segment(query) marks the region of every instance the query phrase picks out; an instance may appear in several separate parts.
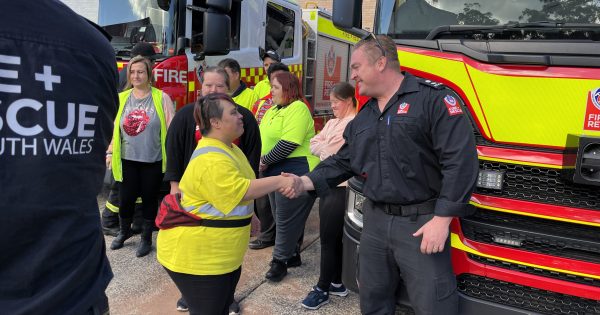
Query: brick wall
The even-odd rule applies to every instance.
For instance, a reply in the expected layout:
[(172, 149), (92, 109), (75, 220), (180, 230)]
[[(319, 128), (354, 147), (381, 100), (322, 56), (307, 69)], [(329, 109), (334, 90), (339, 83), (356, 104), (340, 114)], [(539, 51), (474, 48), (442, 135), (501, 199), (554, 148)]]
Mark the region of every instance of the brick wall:
[[(363, 29), (370, 31), (372, 31), (373, 24), (376, 4), (376, 0), (363, 0), (363, 8), (362, 12), (363, 14)], [(303, 8), (307, 8), (305, 7), (311, 8), (316, 3), (318, 7), (328, 9), (331, 13), (332, 9), (332, 0), (299, 0), (298, 3)]]

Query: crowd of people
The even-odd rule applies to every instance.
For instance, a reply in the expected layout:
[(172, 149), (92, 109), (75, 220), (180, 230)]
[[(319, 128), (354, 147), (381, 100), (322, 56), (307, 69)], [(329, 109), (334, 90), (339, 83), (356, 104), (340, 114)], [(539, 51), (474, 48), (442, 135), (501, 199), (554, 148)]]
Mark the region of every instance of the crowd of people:
[[(81, 38), (94, 38), (89, 49), (81, 47), (82, 62), (70, 65), (86, 69), (86, 60), (96, 60), (103, 77), (85, 81), (95, 89), (108, 91), (86, 95), (70, 72), (60, 67), (63, 47), (43, 38), (20, 43), (15, 38), (34, 38), (39, 30), (26, 28), (4, 38), (9, 45), (0, 54), (27, 56), (26, 49), (48, 51), (46, 58), (54, 62), (64, 74), (62, 83), (72, 83), (71, 94), (56, 91), (54, 99), (69, 101), (77, 92), (91, 99), (84, 103), (100, 105), (93, 149), (89, 160), (79, 157), (63, 162), (34, 157), (27, 164), (21, 159), (7, 159), (0, 168), (10, 178), (16, 171), (40, 178), (42, 164), (54, 161), (72, 183), (90, 183), (84, 194), (72, 197), (73, 207), (51, 202), (67, 188), (49, 184), (38, 191), (47, 191), (43, 207), (26, 207), (34, 225), (13, 244), (3, 244), (16, 258), (5, 268), (0, 268), (2, 288), (16, 288), (8, 293), (11, 302), (1, 302), (0, 309), (23, 315), (41, 310), (66, 314), (107, 314), (109, 307), (104, 291), (112, 276), (101, 237), (89, 231), (99, 230), (96, 207), (89, 206), (85, 215), (70, 215), (71, 222), (48, 235), (71, 235), (73, 240), (86, 240), (85, 244), (55, 239), (57, 252), (37, 248), (52, 255), (68, 253), (80, 257), (59, 267), (40, 258), (30, 262), (35, 271), (50, 268), (65, 271), (52, 276), (78, 280), (79, 285), (51, 279), (24, 281), (28, 274), (17, 258), (33, 256), (24, 250), (36, 229), (50, 229), (42, 224), (47, 209), (77, 210), (79, 198), (93, 204), (102, 173), (101, 154), (118, 185), (118, 198), (110, 198), (103, 216), (104, 233), (115, 235), (109, 249), (120, 250), (134, 233), (134, 214), (139, 207), (141, 218), (138, 228), (141, 235), (135, 255), (140, 258), (152, 252), (152, 234), (156, 229), (160, 184), (167, 181), (170, 194), (179, 197), (179, 207), (198, 220), (193, 224), (158, 230), (156, 257), (183, 295), (175, 307), (193, 314), (227, 314), (240, 311), (234, 295), (240, 277), (242, 262), (247, 249), (258, 250), (273, 246), (271, 263), (264, 278), (275, 283), (286, 277), (288, 268), (302, 266), (300, 253), (306, 220), (317, 196), (319, 200), (321, 254), (319, 279), (300, 304), (314, 311), (328, 302), (330, 295), (346, 296), (348, 292), (341, 280), (343, 219), (345, 208), (345, 181), (355, 175), (363, 178), (366, 197), (360, 261), (360, 305), (362, 314), (394, 314), (396, 300), (395, 289), (401, 276), (408, 287), (410, 301), (417, 314), (458, 314), (456, 282), (450, 263), (449, 226), (451, 219), (471, 213), (468, 202), (475, 183), (478, 165), (473, 136), (467, 119), (446, 109), (444, 99), (452, 96), (440, 88), (400, 70), (395, 44), (386, 36), (373, 36), (356, 43), (351, 58), (351, 77), (360, 86), (362, 94), (372, 97), (357, 114), (354, 87), (345, 81), (334, 85), (330, 95), (334, 119), (329, 120), (321, 132), (316, 134), (310, 107), (304, 99), (299, 78), (291, 73), (274, 50), (261, 54), (267, 77), (252, 90), (240, 78), (240, 65), (235, 59), (224, 59), (216, 66), (204, 69), (201, 98), (177, 111), (168, 95), (153, 86), (152, 57), (145, 42), (138, 45), (122, 76), (124, 90), (117, 95), (115, 61), (107, 41), (81, 19), (55, 9), (43, 7), (62, 16), (60, 28), (80, 31), (67, 40), (77, 47)], [(18, 221), (26, 201), (16, 197), (16, 191), (2, 191), (2, 198), (14, 211), (14, 216), (0, 223), (3, 231), (11, 231), (10, 223)], [(260, 221), (260, 234), (250, 242), (251, 219), (255, 213)], [(34, 304), (17, 303), (42, 289), (48, 293)], [(42, 19), (46, 16), (39, 6), (25, 1), (22, 9), (29, 9)], [(93, 255), (84, 255), (81, 246), (94, 249)], [(81, 167), (68, 167), (69, 163), (80, 163)]]

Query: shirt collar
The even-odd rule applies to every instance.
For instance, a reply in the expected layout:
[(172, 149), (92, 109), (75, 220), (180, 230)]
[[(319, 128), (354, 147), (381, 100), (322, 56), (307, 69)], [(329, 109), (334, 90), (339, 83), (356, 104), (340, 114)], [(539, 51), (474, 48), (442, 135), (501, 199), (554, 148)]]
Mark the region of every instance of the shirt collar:
[(246, 86), (245, 82), (244, 82), (240, 80), (240, 86), (232, 93), (231, 98), (236, 97), (240, 94), (245, 90), (247, 86)]
[[(419, 84), (416, 77), (411, 74), (407, 72), (403, 71), (402, 73), (404, 77), (401, 84), (399, 88), (387, 104), (392, 104), (396, 102), (398, 98), (399, 98), (404, 94), (406, 94), (419, 91)], [(378, 111), (378, 107), (377, 100), (371, 97), (366, 105), (367, 105)], [(386, 106), (386, 108), (390, 106)]]

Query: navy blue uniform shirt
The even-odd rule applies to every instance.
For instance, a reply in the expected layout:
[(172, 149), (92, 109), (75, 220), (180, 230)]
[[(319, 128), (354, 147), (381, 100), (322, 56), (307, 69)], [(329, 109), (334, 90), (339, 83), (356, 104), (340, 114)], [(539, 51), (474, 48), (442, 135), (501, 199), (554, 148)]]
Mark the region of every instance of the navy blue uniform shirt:
[(100, 31), (60, 2), (53, 0), (0, 0), (1, 15), (0, 26), (0, 314), (83, 314), (103, 296), (112, 274), (105, 250), (96, 197), (101, 188), (105, 167), (105, 151), (112, 135), (112, 128), (118, 102), (116, 60), (108, 40)]
[(409, 205), (437, 199), (434, 214), (441, 216), (463, 216), (471, 212), (472, 208), (468, 203), (478, 175), (478, 162), (473, 131), (468, 119), (460, 106), (458, 97), (442, 85), (438, 84), (404, 73), (405, 77), (399, 89), (381, 112), (375, 99), (368, 101), (354, 119), (349, 123), (344, 132), (345, 143), (337, 153), (319, 164), (308, 176), (312, 181), (318, 194), (323, 194), (329, 189), (355, 175), (362, 176), (364, 180), (363, 192), (366, 197), (375, 202)]

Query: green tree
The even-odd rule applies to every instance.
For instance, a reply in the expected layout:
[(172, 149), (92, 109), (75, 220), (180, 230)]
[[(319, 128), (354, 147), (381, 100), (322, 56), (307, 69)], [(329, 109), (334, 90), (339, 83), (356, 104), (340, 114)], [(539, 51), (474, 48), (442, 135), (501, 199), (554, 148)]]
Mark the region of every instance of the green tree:
[(494, 18), (491, 12), (484, 13), (480, 11), (481, 5), (478, 3), (465, 3), (464, 6), (463, 12), (458, 14), (458, 23), (465, 25), (498, 25), (500, 21), (498, 19)]
[(600, 23), (600, 0), (540, 0), (543, 4), (541, 10), (526, 9), (522, 11), (522, 14), (519, 18), (520, 21), (532, 22), (543, 21), (554, 21), (572, 23)]

